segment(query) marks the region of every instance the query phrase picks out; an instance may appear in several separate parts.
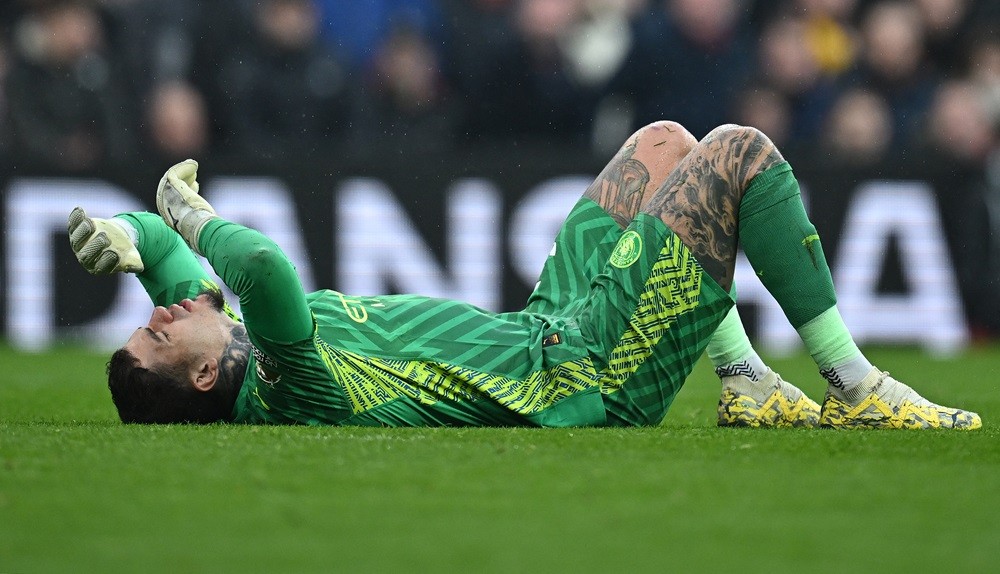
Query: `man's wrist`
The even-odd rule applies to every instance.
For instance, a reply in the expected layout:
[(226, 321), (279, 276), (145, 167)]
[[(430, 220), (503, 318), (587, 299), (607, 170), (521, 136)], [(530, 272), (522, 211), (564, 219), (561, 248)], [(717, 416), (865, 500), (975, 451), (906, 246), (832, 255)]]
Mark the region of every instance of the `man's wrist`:
[(128, 237), (133, 246), (138, 247), (139, 243), (139, 235), (138, 231), (132, 223), (116, 216), (109, 219), (109, 223), (116, 225), (123, 230)]

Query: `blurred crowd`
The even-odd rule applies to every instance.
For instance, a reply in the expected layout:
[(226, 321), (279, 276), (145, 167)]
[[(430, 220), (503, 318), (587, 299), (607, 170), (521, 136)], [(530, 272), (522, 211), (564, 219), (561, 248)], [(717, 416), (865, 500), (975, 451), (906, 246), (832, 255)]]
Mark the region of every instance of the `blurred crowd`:
[(0, 157), (57, 170), (82, 170), (134, 160), (164, 162), (210, 154), (269, 159), (317, 157), (336, 149), (360, 153), (402, 148), (433, 152), (487, 145), (538, 144), (609, 154), (635, 128), (658, 118), (681, 121), (699, 138), (719, 123), (736, 122), (761, 128), (781, 146), (862, 163), (919, 150), (984, 167), (1000, 150), (1000, 5), (997, 0), (202, 0), (8, 0), (0, 8)]

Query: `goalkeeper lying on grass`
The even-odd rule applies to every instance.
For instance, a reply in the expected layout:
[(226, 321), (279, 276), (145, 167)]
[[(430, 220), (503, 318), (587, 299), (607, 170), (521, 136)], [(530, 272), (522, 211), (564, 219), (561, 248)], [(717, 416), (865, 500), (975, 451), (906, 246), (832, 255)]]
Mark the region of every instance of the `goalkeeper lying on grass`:
[[(89, 217), (78, 207), (69, 217), (70, 242), (81, 264), (93, 273), (135, 272), (156, 305), (148, 325), (138, 329), (108, 363), (109, 388), (123, 422), (214, 422), (413, 426), (439, 425), (558, 426), (651, 425), (659, 423), (705, 347), (723, 381), (719, 425), (974, 429), (982, 426), (978, 414), (933, 404), (868, 362), (854, 343), (838, 313), (832, 281), (815, 228), (807, 219), (791, 169), (769, 139), (754, 128), (726, 125), (698, 141), (679, 124), (658, 121), (634, 133), (577, 204), (560, 230), (537, 286), (522, 312), (494, 314), (461, 302), (407, 295), (356, 298), (330, 290), (305, 294), (292, 265), (272, 241), (256, 231), (222, 219), (197, 192), (197, 163), (189, 160), (167, 170), (155, 197), (159, 214), (131, 213), (104, 220)], [(730, 297), (738, 242), (804, 342), (829, 385), (822, 408), (765, 366), (746, 338)], [(188, 247), (204, 257), (239, 298), (244, 318), (235, 317)]]

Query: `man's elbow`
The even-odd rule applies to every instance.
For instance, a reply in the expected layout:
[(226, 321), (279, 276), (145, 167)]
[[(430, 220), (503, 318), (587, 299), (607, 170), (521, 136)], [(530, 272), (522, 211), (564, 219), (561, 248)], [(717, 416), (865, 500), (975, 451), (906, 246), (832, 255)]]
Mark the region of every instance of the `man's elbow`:
[(271, 279), (286, 274), (295, 275), (294, 267), (278, 246), (270, 242), (263, 242), (243, 252), (239, 260), (234, 262), (247, 273), (262, 279)]

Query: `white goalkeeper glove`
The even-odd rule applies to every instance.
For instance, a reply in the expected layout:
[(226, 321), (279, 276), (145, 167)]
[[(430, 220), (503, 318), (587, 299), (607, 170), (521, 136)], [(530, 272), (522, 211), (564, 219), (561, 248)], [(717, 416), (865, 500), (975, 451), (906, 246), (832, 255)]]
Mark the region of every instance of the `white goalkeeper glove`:
[(159, 183), (156, 198), (156, 204), (159, 213), (168, 226), (177, 231), (188, 245), (196, 252), (200, 253), (197, 246), (200, 233), (205, 224), (212, 219), (218, 217), (209, 203), (197, 193), (200, 186), (196, 180), (198, 164), (195, 160), (188, 159), (169, 168)]
[(127, 223), (118, 219), (89, 218), (83, 208), (77, 207), (71, 211), (68, 220), (68, 228), (71, 247), (81, 265), (90, 273), (100, 275), (121, 272), (137, 273), (144, 270), (144, 265), (135, 244), (137, 240), (137, 232)]

